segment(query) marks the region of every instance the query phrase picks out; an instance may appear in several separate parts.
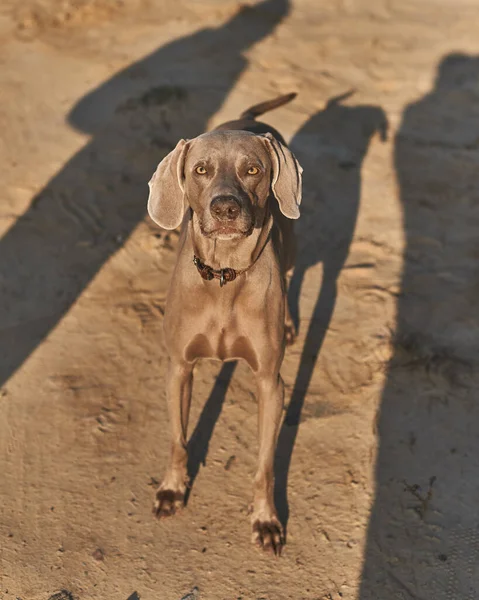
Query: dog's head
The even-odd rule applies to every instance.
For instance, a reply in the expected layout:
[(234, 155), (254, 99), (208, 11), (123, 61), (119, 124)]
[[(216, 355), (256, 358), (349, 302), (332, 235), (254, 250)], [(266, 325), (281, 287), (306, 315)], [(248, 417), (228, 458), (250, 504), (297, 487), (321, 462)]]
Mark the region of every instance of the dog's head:
[(250, 235), (255, 227), (261, 227), (268, 198), (272, 192), (278, 202), (281, 212), (288, 218), (295, 219), (299, 218), (299, 205), (301, 201), (301, 168), (291, 151), (270, 134), (258, 135), (244, 131), (217, 131), (202, 135), (190, 141), (181, 140), (173, 151), (161, 161), (149, 183), (150, 189), (148, 204), (149, 215), (157, 224), (166, 229), (175, 229), (182, 221), (189, 205), (197, 216), (202, 234), (210, 238), (225, 239), (238, 239)]

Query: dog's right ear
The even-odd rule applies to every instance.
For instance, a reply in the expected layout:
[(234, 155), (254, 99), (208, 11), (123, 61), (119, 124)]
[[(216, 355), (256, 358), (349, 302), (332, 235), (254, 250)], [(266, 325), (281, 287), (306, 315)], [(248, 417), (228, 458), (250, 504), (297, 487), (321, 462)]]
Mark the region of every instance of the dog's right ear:
[(187, 208), (184, 191), (184, 164), (189, 143), (182, 139), (178, 143), (174, 150), (169, 153), (159, 164), (149, 183), (150, 191), (148, 201), (148, 212), (151, 218), (161, 227), (168, 230), (176, 229), (181, 223)]

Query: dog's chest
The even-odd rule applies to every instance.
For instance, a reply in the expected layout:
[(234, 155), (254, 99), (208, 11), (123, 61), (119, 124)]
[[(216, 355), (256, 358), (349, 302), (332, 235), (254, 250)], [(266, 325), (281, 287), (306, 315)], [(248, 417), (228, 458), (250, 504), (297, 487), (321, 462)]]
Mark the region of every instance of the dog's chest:
[(200, 358), (206, 358), (217, 359), (223, 361), (244, 359), (255, 372), (258, 367), (258, 361), (257, 354), (248, 336), (240, 335), (235, 331), (230, 331), (226, 328), (212, 334), (198, 333), (192, 338), (185, 348), (185, 357), (188, 362), (192, 362)]
[(207, 285), (210, 292), (213, 285), (213, 295), (204, 293), (197, 296), (196, 310), (188, 316), (189, 324), (189, 338), (185, 345), (185, 357), (188, 362), (193, 361), (199, 358), (210, 358), (224, 361), (239, 359), (244, 359), (254, 371), (258, 365), (255, 330), (260, 329), (264, 316), (260, 303), (254, 300), (245, 288), (240, 294), (235, 294), (233, 285), (228, 284), (221, 290), (216, 282), (210, 281)]
[(202, 358), (217, 359), (223, 361), (242, 359), (246, 361), (253, 371), (258, 371), (273, 348), (280, 348), (284, 340), (284, 293), (282, 289), (279, 270), (270, 256), (265, 251), (260, 262), (247, 274), (220, 287), (218, 280), (204, 281), (188, 259), (181, 261), (172, 281), (165, 312), (165, 339), (170, 355), (190, 363)]
[[(270, 340), (282, 335), (282, 325), (281, 308), (276, 295), (272, 298), (262, 289), (258, 294), (258, 286), (242, 285), (238, 292), (234, 282), (220, 288), (218, 282), (210, 281), (195, 287), (182, 296), (181, 302), (169, 302), (165, 316), (168, 346), (176, 348), (186, 362), (193, 362), (201, 358), (217, 359), (223, 361), (242, 359), (246, 361), (253, 371), (257, 371), (264, 348)], [(268, 312), (264, 309), (269, 304)]]

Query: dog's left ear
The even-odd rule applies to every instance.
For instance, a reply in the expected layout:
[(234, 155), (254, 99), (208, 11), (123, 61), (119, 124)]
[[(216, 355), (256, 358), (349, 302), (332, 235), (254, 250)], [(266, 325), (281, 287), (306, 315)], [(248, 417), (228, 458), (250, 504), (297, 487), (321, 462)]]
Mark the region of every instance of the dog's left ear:
[(277, 200), (281, 211), (287, 218), (294, 219), (298, 219), (300, 215), (299, 206), (301, 202), (302, 194), (302, 168), (293, 154), (289, 149), (275, 138), (270, 132), (261, 136), (264, 140), (270, 154), (273, 168), (271, 187), (274, 194)]
[(181, 139), (174, 150), (169, 153), (159, 164), (149, 183), (150, 191), (148, 201), (148, 212), (151, 218), (161, 227), (168, 230), (176, 229), (181, 223), (187, 208), (184, 191), (184, 166), (188, 145), (188, 141)]

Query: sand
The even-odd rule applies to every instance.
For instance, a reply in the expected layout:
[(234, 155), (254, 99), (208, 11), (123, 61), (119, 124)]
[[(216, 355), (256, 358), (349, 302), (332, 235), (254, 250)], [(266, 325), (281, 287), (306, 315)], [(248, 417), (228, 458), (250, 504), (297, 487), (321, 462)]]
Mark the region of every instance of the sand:
[[(470, 600), (479, 598), (479, 461), (478, 448), (479, 268), (479, 6), (475, 0), (293, 0), (268, 0), (251, 7), (233, 0), (64, 0), (3, 0), (0, 15), (0, 598), (7, 600), (191, 600)], [(287, 351), (282, 370), (287, 400), (276, 465), (277, 502), (281, 519), (287, 523), (287, 545), (280, 560), (263, 554), (250, 545), (249, 509), (257, 449), (257, 409), (254, 382), (247, 366), (202, 362), (195, 369), (190, 468), (194, 481), (187, 508), (177, 517), (158, 523), (151, 514), (155, 486), (164, 471), (169, 449), (165, 395), (166, 355), (161, 328), (165, 296), (174, 261), (178, 234), (159, 230), (146, 215), (147, 181), (161, 158), (183, 137), (190, 138), (238, 114), (249, 105), (293, 90), (300, 93), (295, 101), (264, 118), (285, 135), (305, 170), (302, 217), (298, 223), (299, 255), (289, 299), (300, 327), (298, 341)]]

